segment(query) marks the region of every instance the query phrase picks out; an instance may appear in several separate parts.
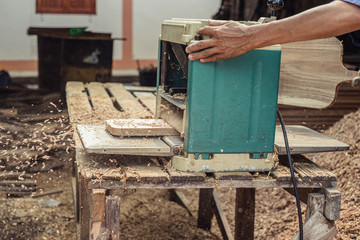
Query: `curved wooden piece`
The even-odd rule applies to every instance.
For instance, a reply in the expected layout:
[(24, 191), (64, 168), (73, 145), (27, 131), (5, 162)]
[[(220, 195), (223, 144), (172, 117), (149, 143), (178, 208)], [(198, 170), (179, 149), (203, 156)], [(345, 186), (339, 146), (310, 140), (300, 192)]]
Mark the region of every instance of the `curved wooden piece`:
[(338, 85), (343, 82), (351, 80), (359, 74), (355, 71), (346, 70), (342, 62), (342, 44), (335, 38), (322, 39), (284, 44), (282, 44), (282, 50), (279, 91), (279, 104), (283, 104), (321, 109), (330, 106), (336, 98)]

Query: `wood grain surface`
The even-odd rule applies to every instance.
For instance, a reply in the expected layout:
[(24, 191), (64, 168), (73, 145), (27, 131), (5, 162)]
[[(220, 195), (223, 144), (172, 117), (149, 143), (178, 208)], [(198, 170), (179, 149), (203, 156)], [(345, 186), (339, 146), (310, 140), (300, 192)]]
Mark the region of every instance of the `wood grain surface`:
[(342, 59), (342, 44), (335, 38), (324, 39), (282, 44), (281, 68), (280, 73), (279, 98), (279, 103), (288, 105), (299, 106), (314, 108), (324, 108), (332, 104), (336, 96), (339, 83), (346, 81), (350, 81), (359, 74), (355, 71), (348, 70), (343, 66)]

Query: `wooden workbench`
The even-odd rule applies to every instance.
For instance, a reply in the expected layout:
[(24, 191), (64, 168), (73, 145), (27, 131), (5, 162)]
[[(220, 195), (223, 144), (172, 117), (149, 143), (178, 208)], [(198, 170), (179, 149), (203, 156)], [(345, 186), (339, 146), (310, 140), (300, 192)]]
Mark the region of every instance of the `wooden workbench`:
[[(78, 135), (75, 130), (74, 136), (76, 144), (76, 169), (73, 183), (76, 187), (74, 193), (80, 239), (98, 239), (118, 239), (120, 231), (120, 197), (111, 195), (111, 190), (130, 188), (155, 188), (178, 189), (192, 188), (200, 190), (198, 217), (198, 226), (205, 229), (210, 229), (211, 223), (211, 217), (215, 214), (224, 238), (232, 238), (232, 234), (223, 216), (220, 203), (215, 188), (236, 188), (236, 208), (243, 208), (243, 214), (236, 210), (235, 239), (254, 239), (255, 188), (276, 187), (283, 188), (291, 192), (292, 187), (290, 172), (286, 164), (286, 160), (280, 157), (278, 167), (271, 173), (252, 173), (246, 172), (224, 173), (215, 173), (211, 174), (179, 172), (169, 167), (168, 159), (164, 157), (113, 155), (87, 153), (84, 148)], [(105, 120), (112, 118), (148, 118), (153, 116), (155, 109), (155, 101), (154, 88), (126, 86), (116, 83), (103, 84), (94, 82), (86, 85), (81, 82), (68, 82), (66, 90), (68, 110), (71, 123), (75, 128), (77, 124), (103, 124)], [(339, 217), (340, 207), (340, 193), (335, 189), (337, 180), (335, 175), (300, 155), (295, 155), (294, 160), (294, 168), (297, 175), (297, 182), (302, 201), (309, 203), (307, 218), (317, 211), (321, 212), (327, 220), (335, 220)], [(330, 227), (325, 234), (334, 233), (334, 229)]]

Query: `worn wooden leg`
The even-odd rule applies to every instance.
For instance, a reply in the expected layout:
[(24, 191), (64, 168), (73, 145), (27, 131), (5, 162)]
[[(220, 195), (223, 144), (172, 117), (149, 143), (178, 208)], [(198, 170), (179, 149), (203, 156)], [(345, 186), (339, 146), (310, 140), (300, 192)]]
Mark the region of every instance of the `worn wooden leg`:
[(105, 223), (107, 229), (108, 229), (110, 237), (110, 239), (115, 240), (119, 240), (120, 238), (120, 197), (118, 196), (107, 196), (106, 198), (106, 202)]
[(89, 200), (90, 216), (90, 238), (91, 240), (95, 240), (102, 239), (102, 235), (105, 224), (105, 190), (103, 189), (93, 189)]
[(213, 189), (212, 194), (213, 192), (213, 210), (219, 226), (222, 236), (224, 240), (234, 239), (230, 229), (230, 227), (224, 214), (223, 210), (221, 206), (220, 200), (218, 195), (216, 189)]
[(323, 214), (324, 210), (325, 201), (325, 197), (324, 194), (318, 193), (312, 193), (308, 194), (307, 206), (306, 211), (305, 221), (306, 223), (315, 212), (319, 212), (319, 213)]
[(198, 214), (198, 227), (203, 229), (210, 230), (211, 228), (211, 222), (213, 214), (212, 206), (213, 202), (213, 200), (212, 193), (213, 189), (200, 189), (199, 203)]
[(178, 204), (187, 210), (187, 211), (190, 216), (194, 216), (194, 215), (189, 208), (190, 202), (185, 195), (182, 190), (178, 189), (169, 189), (170, 197), (170, 201), (176, 202)]
[(79, 216), (79, 221), (78, 228), (79, 238), (82, 240), (88, 240), (89, 238), (89, 222), (90, 214), (88, 197), (89, 195), (87, 191), (85, 181), (81, 174), (79, 177), (77, 181), (77, 186), (79, 193), (78, 205), (79, 209), (78, 208)]
[(340, 218), (341, 200), (341, 193), (337, 189), (333, 189), (327, 188), (323, 190), (325, 196), (325, 200), (324, 215), (327, 219), (332, 220), (336, 220)]
[(247, 240), (254, 239), (254, 230), (255, 208), (255, 188), (236, 188), (236, 195), (235, 218), (235, 239)]

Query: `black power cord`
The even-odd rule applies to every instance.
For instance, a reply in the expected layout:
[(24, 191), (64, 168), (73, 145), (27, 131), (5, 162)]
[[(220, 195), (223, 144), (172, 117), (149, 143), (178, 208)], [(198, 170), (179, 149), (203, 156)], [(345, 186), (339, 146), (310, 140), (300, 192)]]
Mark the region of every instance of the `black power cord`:
[(277, 111), (277, 115), (280, 122), (284, 138), (286, 150), (288, 158), (292, 181), (294, 189), (296, 200), (297, 208), (298, 212), (299, 228), (299, 239), (302, 240), (303, 240), (303, 227), (302, 218), (300, 201), (299, 197), (298, 192), (293, 166), (290, 153), (288, 140), (284, 122), (281, 114), (278, 108)]

